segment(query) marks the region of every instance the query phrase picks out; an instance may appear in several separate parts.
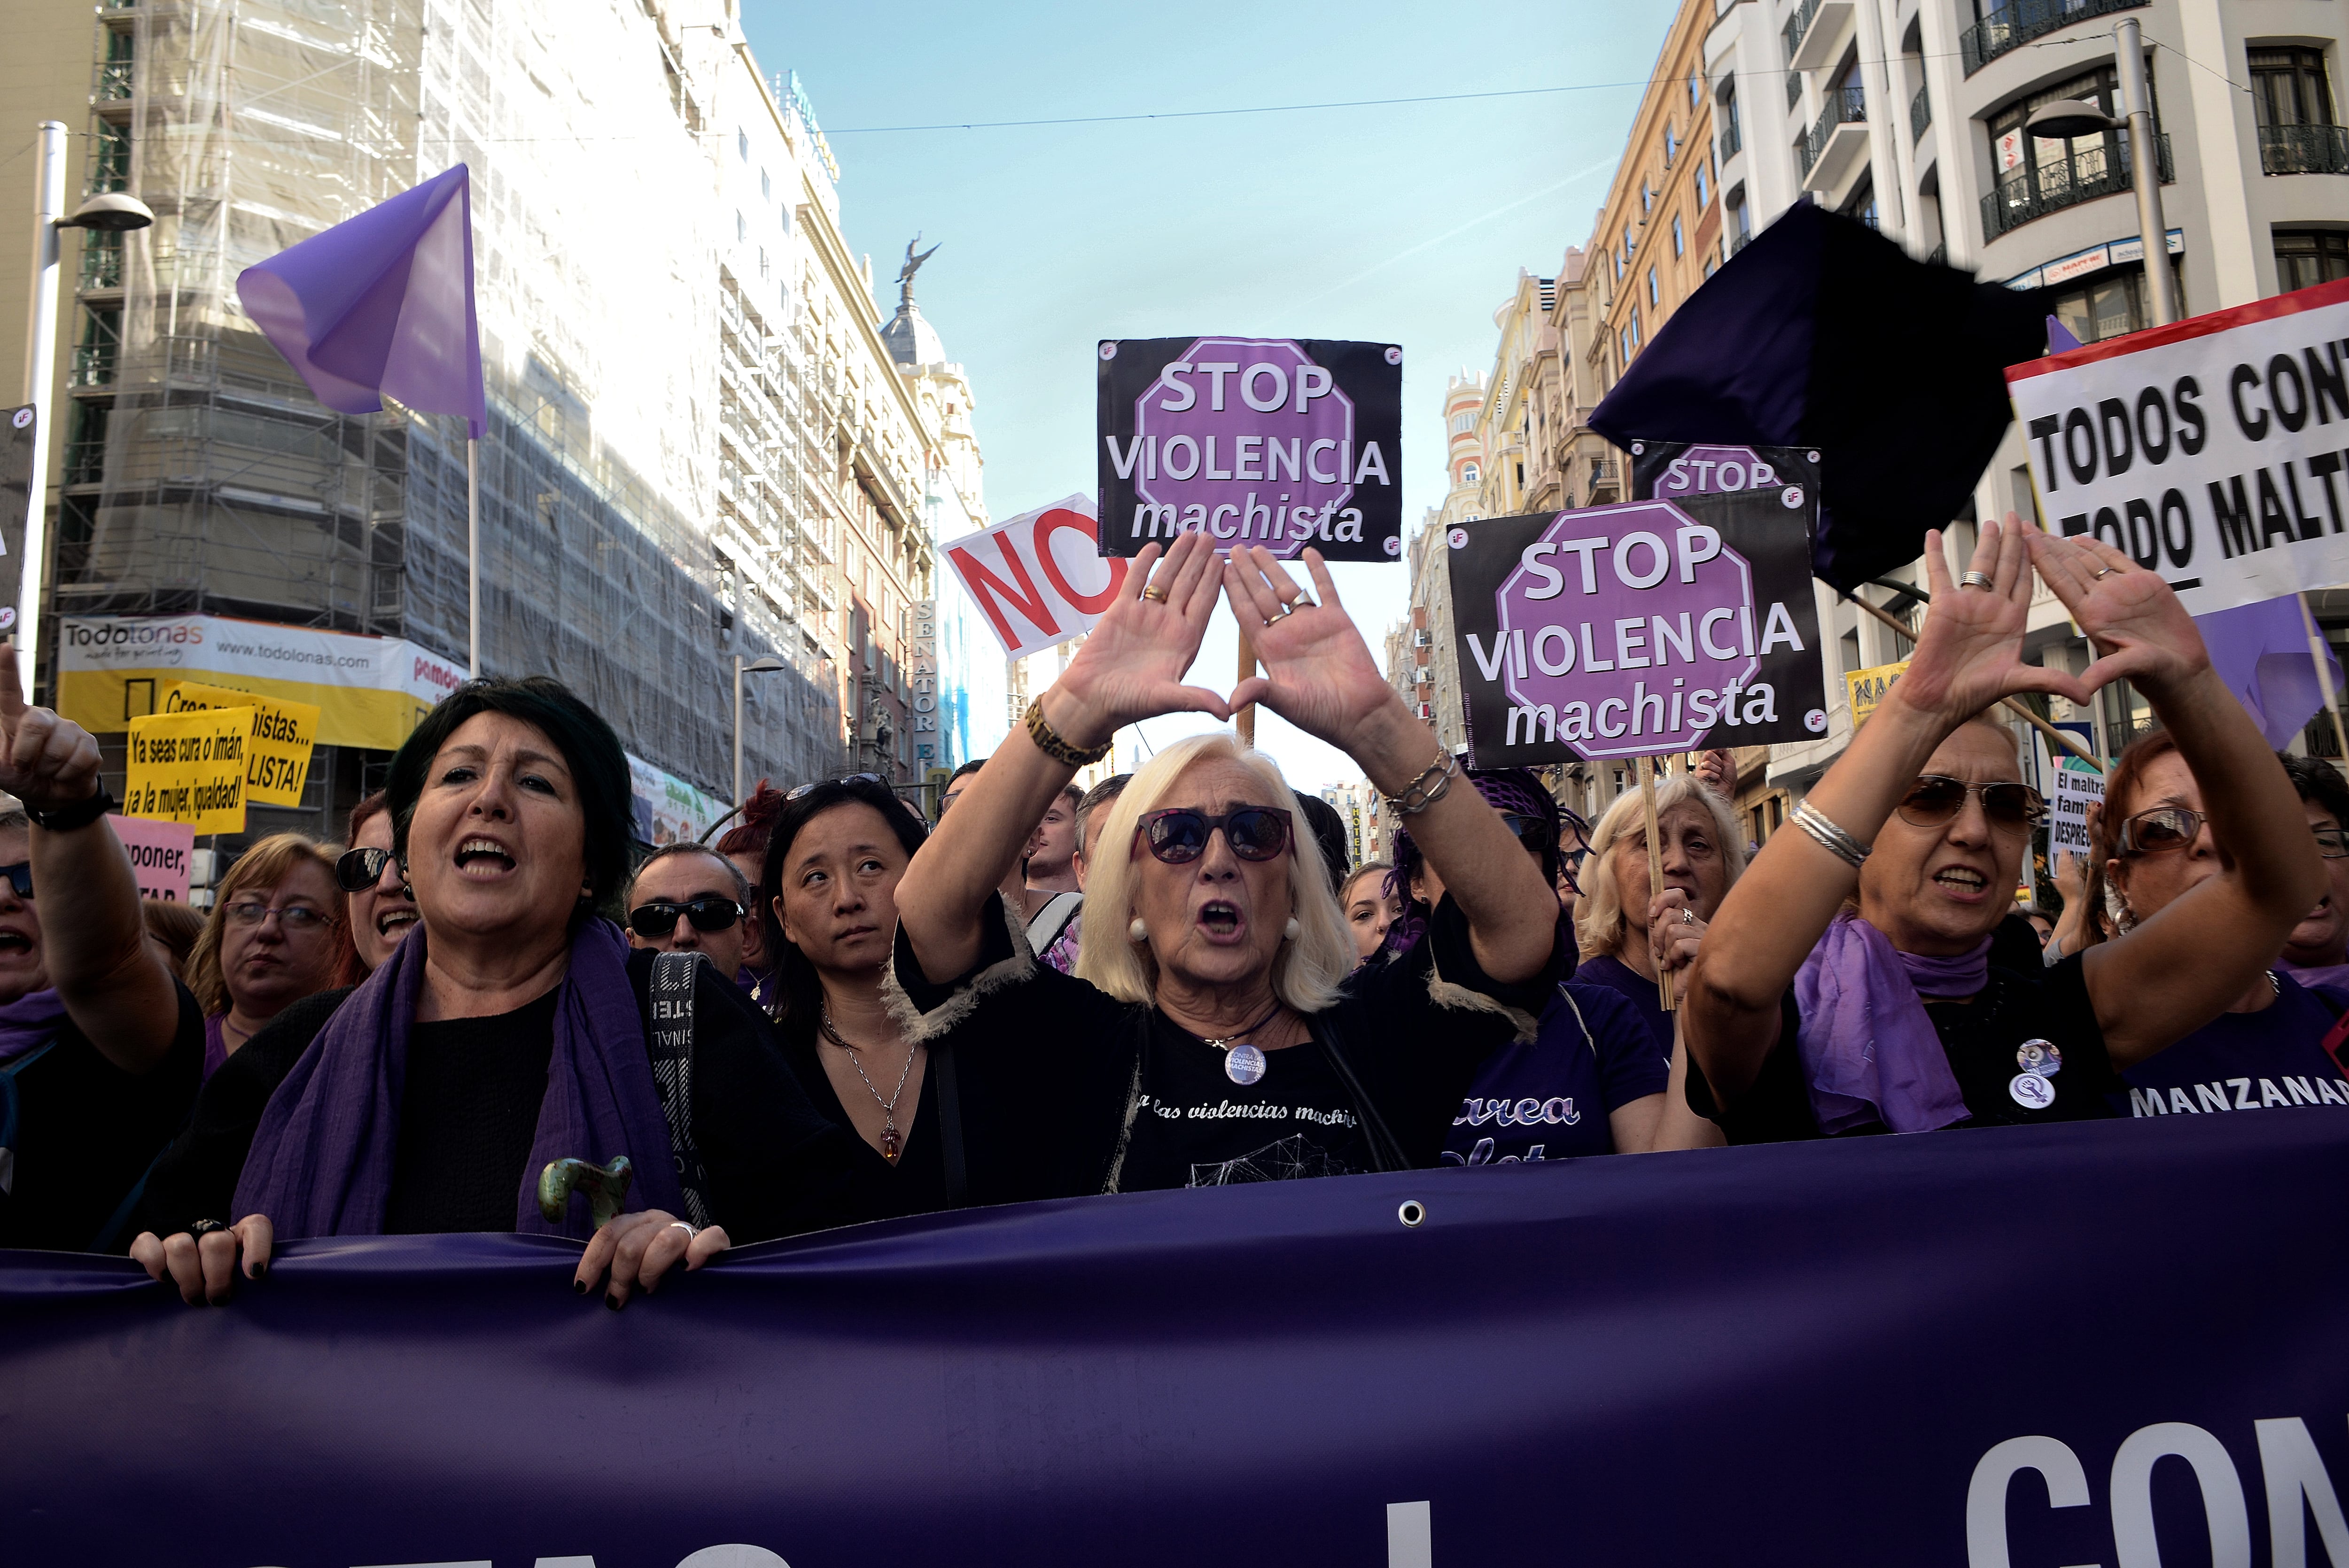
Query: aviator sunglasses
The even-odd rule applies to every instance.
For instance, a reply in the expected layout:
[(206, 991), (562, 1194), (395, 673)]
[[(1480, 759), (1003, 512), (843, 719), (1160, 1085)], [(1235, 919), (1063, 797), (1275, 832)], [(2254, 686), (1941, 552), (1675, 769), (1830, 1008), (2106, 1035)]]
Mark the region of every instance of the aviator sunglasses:
[(1979, 795), (1985, 816), (1994, 827), (2012, 830), (2036, 824), (2047, 814), (2043, 796), (2026, 785), (2010, 781), (1976, 784), (1948, 776), (1926, 775), (1920, 776), (1896, 810), (1904, 821), (1920, 828), (1940, 828), (1953, 820), (1964, 809), (1969, 796)]
[(1193, 809), (1167, 809), (1144, 814), (1136, 824), (1154, 858), (1166, 864), (1184, 864), (1196, 860), (1206, 851), (1211, 835), (1220, 828), (1235, 855), (1245, 861), (1264, 861), (1275, 859), (1289, 845), (1292, 815), (1282, 808), (1245, 807), (1214, 817)]
[(657, 901), (639, 905), (628, 913), (628, 923), (636, 934), (649, 940), (671, 935), (680, 914), (689, 920), (696, 930), (711, 934), (731, 928), (745, 913), (735, 901), (719, 896), (708, 896), (682, 902)]
[(386, 865), (394, 857), (391, 850), (378, 848), (359, 848), (347, 851), (338, 858), (336, 866), (336, 878), (338, 887), (347, 893), (367, 892), (378, 883)]

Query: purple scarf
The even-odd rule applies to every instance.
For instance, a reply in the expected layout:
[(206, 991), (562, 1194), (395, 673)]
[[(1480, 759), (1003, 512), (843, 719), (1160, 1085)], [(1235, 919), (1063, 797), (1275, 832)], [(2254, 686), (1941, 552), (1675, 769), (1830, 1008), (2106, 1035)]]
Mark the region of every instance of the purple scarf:
[(66, 1016), (66, 1008), (54, 987), (30, 991), (0, 1009), (0, 1065), (5, 1064), (42, 1046), (54, 1037)]
[[(422, 924), (339, 1007), (276, 1089), (265, 1110), (236, 1189), (234, 1214), (267, 1213), (280, 1238), (380, 1234), (391, 1187), (406, 1055), (426, 957)], [(562, 1223), (549, 1225), (536, 1204), (537, 1181), (545, 1164), (570, 1156), (604, 1163), (625, 1152), (636, 1167), (627, 1209), (682, 1210), (667, 1130), (652, 1077), (639, 1003), (626, 971), (627, 947), (616, 926), (590, 918), (574, 937), (568, 970), (559, 988), (547, 1088), (516, 1202), (516, 1232), (586, 1238), (594, 1229), (586, 1203), (574, 1201)]]
[(1969, 996), (1986, 985), (1990, 937), (1964, 956), (1939, 958), (1898, 952), (1877, 928), (1847, 913), (1837, 917), (1794, 979), (1800, 1016), (1798, 1045), (1820, 1130), (1831, 1135), (1876, 1120), (1896, 1132), (1932, 1130), (1966, 1119), (1970, 1114), (1920, 995)]
[(2280, 972), (2290, 975), (2305, 988), (2322, 986), (2349, 988), (2349, 963), (2323, 965), (2302, 965), (2288, 960), (2281, 960), (2273, 966)]

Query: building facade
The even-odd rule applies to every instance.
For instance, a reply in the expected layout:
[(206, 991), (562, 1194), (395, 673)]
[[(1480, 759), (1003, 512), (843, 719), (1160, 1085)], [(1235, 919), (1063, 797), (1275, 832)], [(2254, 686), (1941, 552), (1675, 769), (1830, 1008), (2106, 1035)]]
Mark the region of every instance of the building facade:
[[(913, 690), (914, 607), (936, 599), (935, 532), (942, 514), (985, 519), (968, 378), (941, 356), (907, 365), (885, 343), (867, 261), (852, 259), (840, 235), (836, 163), (797, 84), (766, 79), (740, 36), (730, 0), (661, 0), (603, 9), (542, 0), (362, 0), (328, 9), (285, 0), (151, 0), (76, 8), (58, 0), (0, 0), (0, 27), (57, 57), (0, 79), (44, 103), (36, 76), (64, 72), (64, 33), (82, 34), (79, 188), (134, 191), (158, 214), (150, 231), (68, 239), (48, 573), (59, 617), (203, 614), (408, 642), (460, 662), (468, 645), (467, 450), (458, 421), (401, 410), (347, 417), (323, 409), (243, 316), (233, 286), (243, 268), (460, 161), (471, 170), (476, 287), (491, 420), (479, 454), (483, 674), (554, 674), (595, 704), (641, 762), (711, 797), (730, 794), (734, 660), (772, 656), (786, 668), (744, 681), (745, 772), (788, 781), (862, 769), (912, 781), (937, 695)], [(382, 770), (380, 751), (324, 757), (299, 812), (253, 811), (254, 831), (292, 826), (325, 835)], [(118, 756), (126, 713), (80, 715)], [(29, 160), (0, 174), (0, 201), (28, 179)]]

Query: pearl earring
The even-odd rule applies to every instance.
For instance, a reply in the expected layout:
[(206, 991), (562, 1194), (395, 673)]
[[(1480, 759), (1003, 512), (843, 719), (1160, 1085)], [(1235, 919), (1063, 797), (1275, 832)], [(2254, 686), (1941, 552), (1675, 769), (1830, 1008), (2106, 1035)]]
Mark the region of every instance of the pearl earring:
[(1148, 933), (1145, 922), (1138, 916), (1131, 921), (1128, 929), (1129, 940), (1135, 944), (1147, 944)]
[(1292, 915), (1286, 922), (1283, 934), (1285, 940), (1295, 941), (1300, 934), (1301, 928), (1299, 922)]

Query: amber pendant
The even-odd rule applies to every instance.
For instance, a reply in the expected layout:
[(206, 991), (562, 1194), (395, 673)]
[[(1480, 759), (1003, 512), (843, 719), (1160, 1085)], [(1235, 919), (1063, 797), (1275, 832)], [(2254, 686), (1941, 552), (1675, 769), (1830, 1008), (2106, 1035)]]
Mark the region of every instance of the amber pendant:
[(894, 1165), (898, 1160), (902, 1152), (902, 1140), (893, 1119), (885, 1125), (881, 1139), (881, 1150), (885, 1161)]

